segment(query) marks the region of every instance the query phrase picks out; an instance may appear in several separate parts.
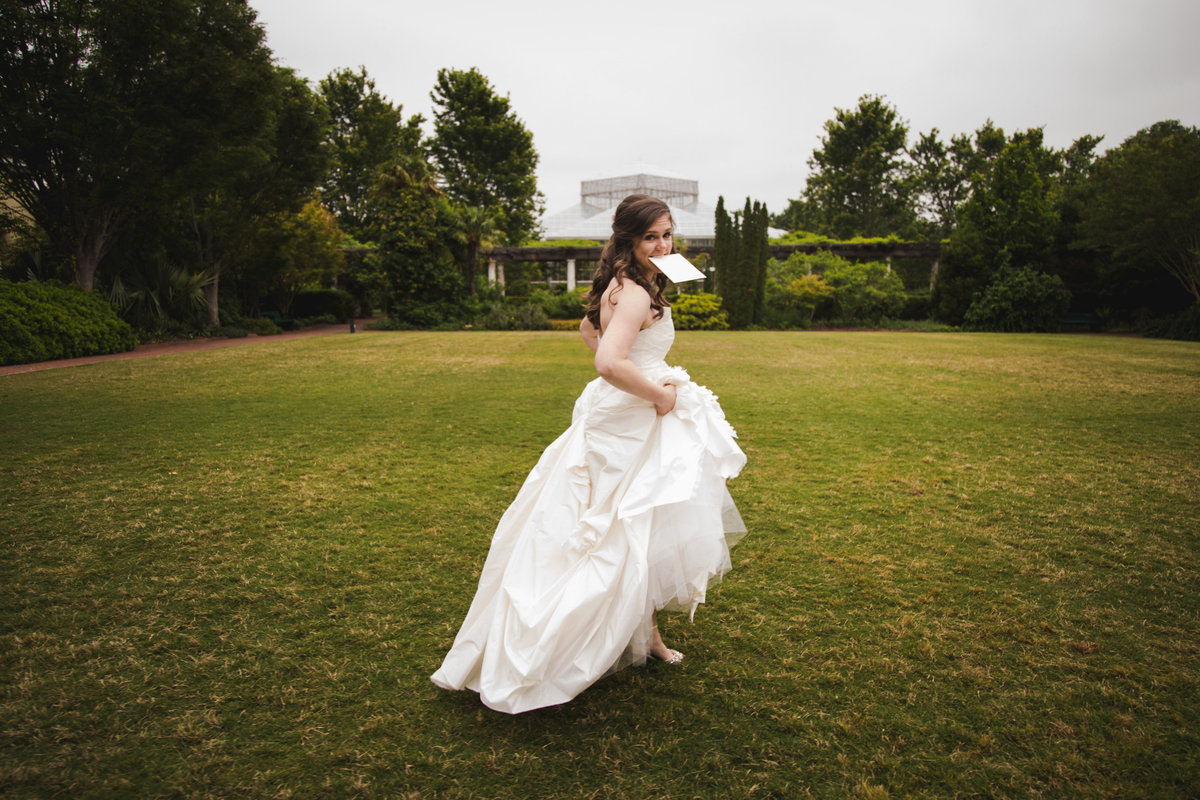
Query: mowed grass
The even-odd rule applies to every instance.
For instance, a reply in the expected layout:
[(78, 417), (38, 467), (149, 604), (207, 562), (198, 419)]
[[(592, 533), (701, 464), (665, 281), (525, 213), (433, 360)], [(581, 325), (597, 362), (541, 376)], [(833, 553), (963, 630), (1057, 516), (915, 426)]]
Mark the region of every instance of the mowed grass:
[(510, 718), (484, 709), (474, 694), (443, 692), (428, 682), (466, 613), (494, 525), (542, 451), (569, 423), (572, 401), (593, 374), (587, 352), (572, 333), (368, 333), (363, 332), (0, 377), (0, 531), (3, 535), (0, 736), (0, 793), (3, 797), (608, 798), (1197, 797), (1200, 779), (1200, 345), (1110, 337), (876, 333), (680, 333), (671, 357), (718, 394), (750, 460), (731, 488), (751, 533), (734, 551), (734, 569), (695, 617), (664, 616), (665, 638), (688, 655), (682, 666), (653, 665), (604, 679), (570, 704)]

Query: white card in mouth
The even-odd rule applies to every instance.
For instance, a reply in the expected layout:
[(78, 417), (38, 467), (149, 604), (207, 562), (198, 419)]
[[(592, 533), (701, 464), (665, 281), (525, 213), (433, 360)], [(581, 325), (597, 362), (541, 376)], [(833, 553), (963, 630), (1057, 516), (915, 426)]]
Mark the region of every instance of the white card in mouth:
[(682, 255), (677, 253), (659, 257), (651, 257), (649, 260), (672, 281), (676, 283), (694, 280), (703, 280), (706, 276)]

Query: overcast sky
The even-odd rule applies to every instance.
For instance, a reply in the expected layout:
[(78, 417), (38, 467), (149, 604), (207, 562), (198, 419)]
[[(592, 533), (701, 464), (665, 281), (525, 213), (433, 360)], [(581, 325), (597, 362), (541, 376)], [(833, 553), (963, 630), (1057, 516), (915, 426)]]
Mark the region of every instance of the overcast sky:
[(1103, 135), (1106, 149), (1160, 119), (1200, 125), (1200, 0), (831, 0), (824, 2), (749, 0), (670, 2), (635, 0), (577, 3), (566, 0), (423, 0), (251, 0), (278, 61), (315, 83), (334, 69), (365, 67), (382, 94), (409, 114), (431, 117), (430, 93), (439, 68), (480, 69), (532, 132), (540, 160), (537, 179), (550, 214), (578, 202), (580, 180), (619, 175), (638, 165), (698, 181), (702, 200), (714, 206), (719, 193), (738, 206), (748, 195), (778, 212), (802, 192), (810, 158), (836, 108), (853, 108), (862, 94), (882, 94), (909, 124), (910, 140), (936, 126), (944, 136), (972, 132), (990, 118), (1007, 132), (1041, 126), (1051, 147), (1064, 147), (1084, 134)]

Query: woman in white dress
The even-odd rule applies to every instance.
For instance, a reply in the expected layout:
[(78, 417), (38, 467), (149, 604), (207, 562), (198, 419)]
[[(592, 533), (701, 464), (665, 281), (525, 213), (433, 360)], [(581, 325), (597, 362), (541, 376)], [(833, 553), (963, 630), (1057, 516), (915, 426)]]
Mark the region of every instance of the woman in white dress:
[(669, 281), (649, 259), (671, 253), (673, 222), (667, 204), (642, 194), (622, 200), (614, 215), (612, 235), (600, 258), (581, 331), (600, 377), (589, 383), (575, 405), (570, 427), (546, 449), (497, 526), (471, 607), (452, 647), (432, 679), (440, 688), (476, 690), (485, 706), (512, 714), (567, 702), (604, 675), (651, 658), (677, 664), (684, 656), (664, 645), (655, 621), (661, 609), (693, 611), (704, 600), (707, 583), (730, 569), (729, 549), (746, 531), (724, 483), (742, 469), (746, 461), (714, 395), (664, 360), (674, 338), (669, 305), (662, 295)]

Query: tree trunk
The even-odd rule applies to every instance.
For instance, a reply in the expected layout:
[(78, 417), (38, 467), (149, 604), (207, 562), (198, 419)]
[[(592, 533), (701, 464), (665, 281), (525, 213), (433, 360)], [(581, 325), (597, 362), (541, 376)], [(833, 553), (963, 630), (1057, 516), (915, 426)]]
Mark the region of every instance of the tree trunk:
[(467, 272), (468, 290), (470, 295), (476, 294), (476, 279), (475, 281), (478, 254), (476, 246), (469, 243), (467, 257)]
[(208, 307), (209, 322), (211, 326), (215, 328), (220, 326), (219, 309), (219, 279), (221, 271), (221, 264), (219, 262), (212, 264), (210, 275), (210, 280), (205, 287), (205, 294)]
[(77, 228), (75, 249), (76, 263), (75, 280), (84, 290), (91, 291), (94, 287), (95, 274), (101, 260), (113, 244), (113, 223), (116, 215), (110, 211), (103, 211), (97, 219), (89, 219)]
[(81, 241), (76, 249), (76, 258), (75, 279), (79, 286), (88, 291), (93, 290), (95, 273), (98, 267), (99, 259), (94, 249), (86, 247)]

